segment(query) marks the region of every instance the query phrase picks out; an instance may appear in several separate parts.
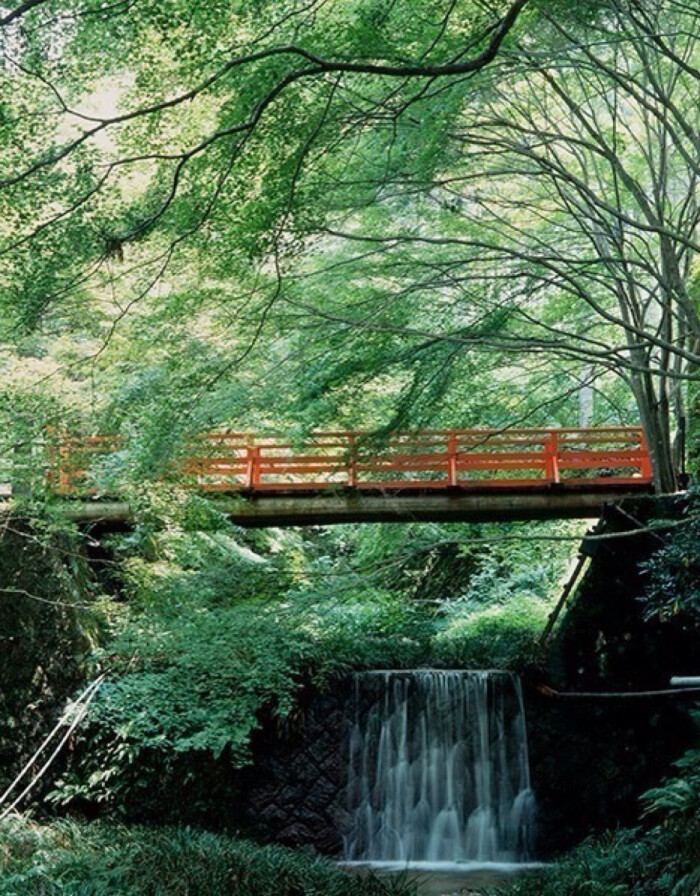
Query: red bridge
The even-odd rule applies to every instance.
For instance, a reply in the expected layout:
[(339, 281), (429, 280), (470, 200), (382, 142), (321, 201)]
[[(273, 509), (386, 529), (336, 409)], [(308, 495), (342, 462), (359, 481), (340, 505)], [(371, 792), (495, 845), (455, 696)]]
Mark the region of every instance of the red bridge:
[[(300, 443), (231, 432), (207, 433), (188, 443), (182, 458), (172, 465), (169, 478), (205, 493), (218, 493), (218, 504), (239, 524), (260, 526), (391, 520), (500, 520), (598, 516), (604, 502), (616, 501), (636, 490), (651, 490), (652, 474), (648, 452), (640, 428), (619, 427), (588, 429), (559, 429), (457, 430), (399, 433), (382, 440), (365, 433), (334, 432), (314, 434)], [(98, 499), (89, 471), (97, 459), (121, 447), (112, 436), (55, 437), (47, 474), (55, 494), (72, 499), (67, 515), (80, 520), (124, 521), (130, 510), (124, 502)]]

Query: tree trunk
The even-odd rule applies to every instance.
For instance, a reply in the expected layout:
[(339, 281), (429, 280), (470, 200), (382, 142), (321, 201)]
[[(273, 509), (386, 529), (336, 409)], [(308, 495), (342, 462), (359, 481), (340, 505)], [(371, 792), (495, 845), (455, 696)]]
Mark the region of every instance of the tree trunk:
[(662, 493), (671, 493), (676, 491), (678, 487), (677, 471), (673, 462), (673, 457), (668, 416), (668, 408), (654, 396), (649, 400), (650, 396), (645, 394), (640, 402), (640, 395), (636, 395), (644, 436), (650, 454), (655, 491)]

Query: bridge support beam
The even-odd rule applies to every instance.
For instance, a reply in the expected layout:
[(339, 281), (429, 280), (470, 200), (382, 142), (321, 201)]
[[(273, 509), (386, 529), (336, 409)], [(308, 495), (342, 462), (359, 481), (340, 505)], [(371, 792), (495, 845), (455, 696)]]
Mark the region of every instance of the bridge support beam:
[[(391, 492), (370, 492), (354, 491), (327, 493), (257, 494), (253, 497), (219, 496), (210, 498), (213, 505), (225, 513), (235, 524), (248, 527), (303, 526), (349, 523), (424, 521), (445, 522), (463, 521), (468, 522), (517, 521), (572, 518), (597, 518), (605, 504), (617, 503), (634, 492), (649, 490), (626, 487), (618, 489), (529, 489), (518, 492), (492, 490), (486, 493), (473, 491)], [(67, 518), (82, 524), (97, 524), (106, 529), (127, 525), (132, 521), (131, 509), (126, 502), (92, 501), (85, 502), (65, 501), (63, 511)]]

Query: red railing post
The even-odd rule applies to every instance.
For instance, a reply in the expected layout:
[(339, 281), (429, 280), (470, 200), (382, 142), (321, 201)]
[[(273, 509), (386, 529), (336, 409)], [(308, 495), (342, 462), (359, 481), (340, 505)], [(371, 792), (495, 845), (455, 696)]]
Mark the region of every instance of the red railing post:
[(67, 442), (67, 437), (65, 432), (57, 435), (59, 440), (58, 453), (58, 490), (59, 494), (65, 495), (70, 492), (71, 482), (71, 475), (68, 468), (69, 462), (69, 450)]
[(255, 489), (260, 483), (260, 446), (248, 446), (247, 452), (246, 488)]
[(645, 480), (651, 482), (653, 481), (653, 472), (650, 454), (644, 436), (643, 431), (640, 430), (638, 434), (639, 444), (641, 455), (639, 466), (640, 475)]
[(348, 439), (348, 487), (353, 488), (357, 487), (357, 460), (355, 446), (355, 438), (353, 434), (349, 434)]
[(57, 486), (56, 477), (57, 464), (55, 442), (55, 431), (54, 427), (46, 427), (46, 439), (45, 444), (47, 451), (45, 477), (49, 490), (54, 492)]
[(447, 439), (447, 483), (449, 487), (457, 487), (457, 439), (454, 431), (449, 431)]
[(559, 450), (558, 435), (556, 431), (550, 431), (549, 436), (544, 446), (545, 452), (545, 480), (552, 484), (559, 484), (560, 480), (558, 450)]

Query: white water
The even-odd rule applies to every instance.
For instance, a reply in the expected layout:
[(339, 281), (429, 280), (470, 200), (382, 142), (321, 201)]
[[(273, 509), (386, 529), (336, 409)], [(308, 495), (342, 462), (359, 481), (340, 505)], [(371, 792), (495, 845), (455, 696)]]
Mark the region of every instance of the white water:
[(436, 670), (364, 672), (356, 677), (354, 697), (349, 713), (349, 751), (348, 806), (351, 824), (344, 840), (344, 860), (352, 862), (409, 863), (522, 863), (529, 858), (535, 804), (530, 785), (524, 713), (519, 679), (510, 673), (495, 671), (471, 672)]

